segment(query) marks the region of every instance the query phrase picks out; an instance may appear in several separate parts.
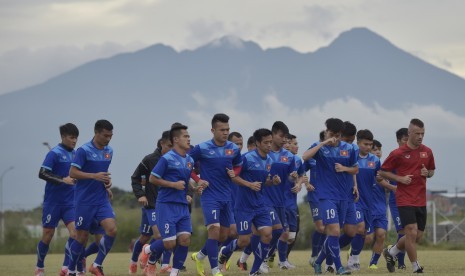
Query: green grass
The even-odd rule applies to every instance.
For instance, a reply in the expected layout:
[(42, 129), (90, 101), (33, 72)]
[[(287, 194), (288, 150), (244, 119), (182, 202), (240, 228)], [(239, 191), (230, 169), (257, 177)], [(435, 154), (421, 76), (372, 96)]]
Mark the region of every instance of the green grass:
[[(419, 261), (425, 268), (425, 273), (432, 275), (464, 275), (465, 265), (463, 259), (465, 255), (465, 251), (460, 251), (422, 250), (418, 252)], [(31, 275), (34, 271), (36, 259), (36, 255), (0, 255), (0, 275)], [(308, 265), (309, 251), (293, 251), (290, 256), (290, 261), (298, 266), (295, 270), (281, 271), (275, 267), (271, 269), (269, 275), (314, 275), (313, 269)], [(128, 275), (129, 253), (110, 253), (104, 264), (105, 274), (111, 276)], [(384, 259), (380, 258), (378, 271), (370, 271), (367, 267), (371, 253), (364, 251), (361, 256), (362, 270), (352, 274), (357, 275), (394, 275), (387, 272)], [(63, 258), (61, 254), (49, 254), (46, 259), (46, 269), (47, 275), (56, 275), (61, 265)], [(224, 275), (248, 275), (247, 273), (239, 271), (235, 265), (240, 253), (236, 252), (232, 257), (232, 262), (231, 269)], [(186, 261), (187, 272), (180, 274), (192, 276), (196, 275), (194, 263), (190, 259), (190, 253)], [(396, 270), (396, 274), (411, 274), (411, 265), (406, 257), (407, 268), (406, 272)], [(346, 251), (343, 251), (341, 255), (344, 263), (346, 263)], [(250, 267), (254, 258), (252, 256), (248, 262)], [(206, 268), (209, 267), (207, 259), (204, 262)], [(88, 259), (88, 264), (93, 258), (91, 255)], [(209, 273), (209, 268), (205, 270)]]

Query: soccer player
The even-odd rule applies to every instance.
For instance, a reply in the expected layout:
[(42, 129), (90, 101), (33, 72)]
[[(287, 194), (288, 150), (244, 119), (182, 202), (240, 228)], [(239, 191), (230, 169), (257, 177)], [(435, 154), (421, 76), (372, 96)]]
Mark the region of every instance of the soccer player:
[(424, 123), (419, 119), (411, 119), (408, 129), (408, 140), (406, 144), (390, 153), (390, 154), (381, 167), (380, 176), (397, 182), (396, 201), (399, 212), (401, 222), (404, 228), (405, 236), (398, 240), (397, 244), (389, 249), (386, 248), (383, 253), (387, 263), (388, 272), (395, 272), (395, 257), (400, 252), (406, 251), (409, 258), (412, 264), (414, 273), (422, 273), (423, 269), (418, 262), (416, 248), (416, 244), (422, 237), (425, 229), (427, 216), (426, 205), (426, 180), (434, 175), (435, 169), (434, 157), (431, 149), (422, 144), (425, 133)]
[(256, 145), (255, 144), (255, 140), (253, 136), (250, 136), (247, 141), (247, 150), (249, 151), (253, 151), (251, 150), (255, 149)]
[(195, 179), (198, 184), (203, 186), (208, 184), (208, 187), (204, 189), (201, 198), (201, 202), (205, 223), (208, 233), (208, 237), (205, 245), (199, 252), (193, 253), (191, 257), (196, 263), (196, 267), (198, 275), (205, 275), (203, 267), (203, 259), (208, 256), (213, 276), (221, 276), (222, 274), (218, 265), (218, 248), (219, 242), (224, 242), (229, 235), (230, 217), (231, 185), (233, 185), (231, 178), (239, 174), (242, 163), (240, 149), (233, 143), (227, 140), (230, 131), (229, 124), (229, 116), (221, 113), (214, 115), (211, 122), (213, 138), (194, 147), (190, 154), (195, 162), (200, 161), (200, 175), (202, 179)]
[[(74, 221), (74, 189), (75, 179), (69, 176), (69, 169), (75, 154), (75, 148), (79, 134), (78, 128), (73, 123), (68, 123), (59, 127), (61, 141), (62, 142), (49, 151), (39, 171), (39, 178), (46, 181), (43, 209), (42, 223), (43, 227), (42, 239), (39, 242), (37, 248), (37, 262), (35, 272), (35, 276), (40, 276), (45, 275), (44, 265), (44, 261), (57, 226), (61, 219), (69, 231), (69, 237), (65, 247), (67, 248), (74, 240), (76, 236)], [(66, 275), (68, 268), (69, 256), (65, 250), (65, 256), (62, 268), (59, 275)]]
[[(182, 268), (188, 253), (192, 228), (191, 219), (188, 206), (187, 193), (191, 173), (194, 165), (194, 161), (187, 153), (190, 149), (190, 137), (186, 126), (179, 123), (174, 123), (171, 128), (170, 133), (170, 140), (173, 146), (172, 150), (162, 156), (152, 171), (149, 179), (150, 183), (159, 186), (159, 191), (156, 203), (156, 217), (158, 229), (163, 229), (160, 232), (163, 240), (158, 240), (144, 248), (145, 253), (156, 255), (155, 259), (159, 258), (165, 249), (172, 251), (176, 248), (173, 258), (173, 267), (170, 273), (171, 276), (176, 276)], [(150, 276), (156, 276), (155, 264), (148, 263), (148, 269), (145, 275)]]
[(76, 155), (70, 167), (70, 176), (77, 179), (75, 191), (75, 222), (77, 233), (76, 239), (72, 244), (70, 248), (70, 258), (69, 275), (76, 275), (75, 266), (77, 261), (83, 253), (88, 239), (89, 229), (93, 221), (96, 219), (105, 231), (105, 235), (101, 240), (99, 246), (99, 252), (94, 262), (89, 268), (89, 272), (95, 275), (104, 275), (103, 271), (102, 264), (106, 256), (110, 251), (115, 239), (117, 230), (115, 216), (106, 189), (111, 186), (111, 177), (108, 171), (113, 155), (113, 149), (108, 145), (113, 135), (113, 126), (108, 120), (99, 120), (95, 123), (94, 132), (94, 136), (91, 141), (83, 145), (76, 151)]
[(236, 202), (234, 207), (238, 225), (239, 239), (236, 239), (227, 246), (222, 248), (220, 254), (220, 259), (226, 260), (236, 250), (248, 246), (251, 242), (251, 235), (253, 231), (252, 244), (252, 248), (255, 258), (252, 268), (249, 275), (261, 275), (259, 269), (269, 249), (269, 244), (271, 240), (271, 220), (268, 209), (264, 206), (263, 193), (263, 185), (279, 184), (281, 181), (276, 174), (272, 179), (270, 169), (271, 171), (272, 161), (268, 154), (271, 149), (272, 138), (271, 131), (267, 129), (258, 129), (253, 133), (258, 148), (243, 155), (242, 159), (243, 163), (240, 175), (233, 178), (233, 181), (238, 185), (238, 193)]
[[(150, 184), (147, 185), (146, 180), (149, 179), (151, 172), (162, 156), (168, 152), (172, 147), (170, 139), (170, 131), (164, 131), (161, 137), (157, 143), (157, 147), (154, 152), (144, 157), (135, 170), (131, 178), (131, 183), (134, 194), (142, 206), (142, 212), (141, 223), (139, 229), (141, 235), (139, 237), (135, 242), (128, 273), (133, 274), (137, 273), (137, 264), (138, 260), (141, 269), (146, 269), (147, 261), (148, 256), (144, 254), (140, 255), (143, 247), (149, 240), (152, 235), (155, 240), (161, 238), (156, 222), (155, 204), (158, 192), (157, 186)], [(169, 264), (171, 254), (167, 250), (163, 255), (162, 266), (160, 272), (170, 272), (171, 268)], [(155, 255), (151, 255), (152, 258), (151, 263), (156, 263), (154, 259)]]
[(352, 176), (358, 173), (358, 166), (356, 153), (352, 145), (339, 140), (343, 126), (342, 120), (335, 118), (331, 118), (326, 121), (325, 141), (319, 143), (315, 143), (302, 155), (305, 161), (313, 157), (316, 161), (316, 171), (318, 178), (319, 200), (319, 209), (322, 215), (327, 237), (322, 249), (314, 265), (315, 273), (322, 274), (321, 265), (327, 254), (331, 256), (334, 262), (338, 274), (351, 274), (342, 265), (340, 257), (340, 250), (339, 239), (341, 227), (344, 223), (347, 212), (348, 205), (354, 201), (348, 199), (348, 195), (353, 193), (354, 185)]

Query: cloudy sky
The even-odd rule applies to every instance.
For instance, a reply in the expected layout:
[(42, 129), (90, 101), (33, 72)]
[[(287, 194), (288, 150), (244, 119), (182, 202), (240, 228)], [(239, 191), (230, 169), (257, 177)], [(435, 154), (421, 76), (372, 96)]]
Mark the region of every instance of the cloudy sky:
[(137, 50), (156, 43), (164, 43), (178, 50), (193, 49), (223, 35), (232, 35), (259, 43), (264, 48), (288, 46), (302, 52), (310, 52), (327, 45), (340, 33), (354, 27), (367, 27), (383, 36), (401, 48), (435, 65), (465, 78), (465, 18), (463, 14), (465, 2), (460, 0), (437, 1), (431, 0), (392, 1), (370, 0), (337, 1), (333, 0), (314, 1), (248, 0), (223, 1), (219, 0), (98, 0), (0, 0), (0, 94), (33, 85), (88, 61), (122, 52)]

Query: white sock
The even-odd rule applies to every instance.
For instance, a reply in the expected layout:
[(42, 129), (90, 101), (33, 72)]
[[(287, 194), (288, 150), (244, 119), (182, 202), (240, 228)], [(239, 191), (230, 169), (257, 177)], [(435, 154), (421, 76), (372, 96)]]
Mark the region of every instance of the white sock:
[(69, 268), (66, 266), (62, 266), (62, 270), (67, 270)]
[(415, 271), (419, 269), (420, 267), (419, 263), (417, 262), (419, 261), (416, 261), (411, 263), (413, 268), (413, 271)]
[(171, 273), (170, 271), (170, 276), (177, 276), (179, 272), (179, 269), (172, 268)]
[(131, 260), (130, 263), (131, 264), (136, 264), (138, 263)]
[(169, 264), (162, 264), (161, 268), (164, 268), (169, 266)]
[(396, 244), (395, 246), (394, 244), (393, 248), (392, 246), (390, 250), (389, 248), (389, 254), (394, 257), (402, 251), (398, 249)]
[(360, 263), (360, 255), (354, 255), (354, 262), (358, 264)]
[(145, 248), (144, 246), (144, 252), (147, 254), (151, 254), (151, 251), (150, 246), (146, 246)]
[(197, 254), (197, 258), (198, 260), (202, 260), (205, 259), (206, 255), (204, 255), (200, 250)]
[(248, 259), (250, 255), (243, 252), (242, 253), (240, 258), (240, 262), (243, 263), (247, 262), (247, 258)]
[(218, 267), (213, 268), (211, 269), (212, 273), (212, 275), (217, 275), (215, 274), (220, 272), (220, 271)]

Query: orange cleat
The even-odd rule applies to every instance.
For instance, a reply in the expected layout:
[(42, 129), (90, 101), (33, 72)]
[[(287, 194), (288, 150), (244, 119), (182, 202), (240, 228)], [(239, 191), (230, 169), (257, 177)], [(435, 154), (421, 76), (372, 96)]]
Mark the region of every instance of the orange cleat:
[(137, 263), (133, 263), (132, 260), (129, 267), (129, 274), (136, 274), (137, 272)]
[(144, 270), (143, 273), (143, 275), (148, 276), (156, 276), (157, 272), (156, 274), (156, 265), (154, 264), (147, 264), (147, 265)]
[(37, 268), (36, 266), (35, 272), (35, 276), (45, 276), (45, 272), (44, 268)]
[(145, 253), (145, 249), (147, 246), (151, 246), (149, 244), (145, 244), (143, 247), (138, 259), (139, 267), (144, 270), (147, 265), (148, 260), (149, 256), (150, 255)]
[(98, 266), (94, 267), (92, 264), (89, 268), (89, 272), (94, 275), (99, 276), (104, 276), (103, 269), (103, 267), (102, 266)]
[(160, 269), (160, 273), (171, 273), (172, 267), (169, 265), (162, 265)]

